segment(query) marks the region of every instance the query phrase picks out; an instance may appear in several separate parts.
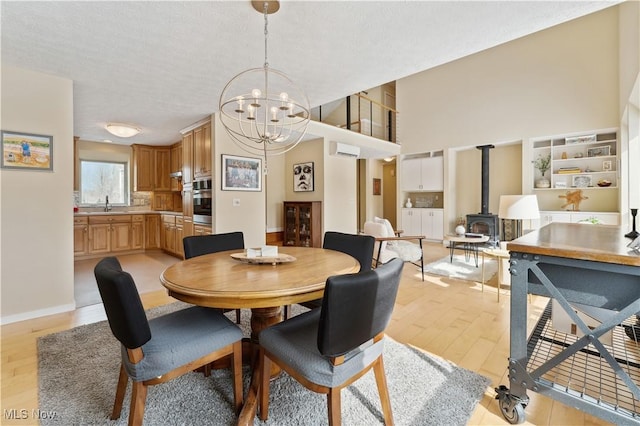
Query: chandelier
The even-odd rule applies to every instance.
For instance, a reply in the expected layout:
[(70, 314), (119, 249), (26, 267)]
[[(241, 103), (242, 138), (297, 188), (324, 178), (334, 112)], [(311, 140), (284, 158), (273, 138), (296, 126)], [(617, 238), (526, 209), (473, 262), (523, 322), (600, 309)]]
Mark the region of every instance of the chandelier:
[(238, 74), (229, 81), (223, 90), (219, 102), (220, 118), (223, 126), (234, 142), (241, 148), (249, 153), (266, 156), (285, 153), (297, 145), (303, 139), (310, 117), (309, 101), (305, 93), (282, 72), (271, 68), (267, 61), (268, 15), (277, 12), (279, 8), (279, 1), (252, 1), (253, 8), (264, 14), (264, 45), (265, 57), (263, 67), (249, 69)]

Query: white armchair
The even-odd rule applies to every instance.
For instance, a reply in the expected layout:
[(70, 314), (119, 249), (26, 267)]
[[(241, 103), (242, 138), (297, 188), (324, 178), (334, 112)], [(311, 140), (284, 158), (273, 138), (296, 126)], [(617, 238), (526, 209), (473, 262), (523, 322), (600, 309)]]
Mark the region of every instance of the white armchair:
[(367, 221), (364, 225), (364, 234), (370, 235), (375, 238), (374, 255), (374, 267), (386, 263), (394, 258), (399, 258), (420, 267), (422, 275), (422, 279), (424, 282), (424, 269), (422, 241), (426, 236), (400, 236), (395, 232), (387, 219), (375, 218), (374, 221)]

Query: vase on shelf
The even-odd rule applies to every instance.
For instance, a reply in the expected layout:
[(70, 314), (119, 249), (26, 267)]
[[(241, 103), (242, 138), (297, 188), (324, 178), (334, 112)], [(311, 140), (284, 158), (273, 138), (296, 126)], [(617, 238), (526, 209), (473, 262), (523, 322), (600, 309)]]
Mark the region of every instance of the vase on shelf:
[(543, 177), (542, 178), (536, 181), (535, 183), (535, 187), (538, 188), (550, 188), (551, 184), (549, 180)]
[(412, 208), (413, 206), (410, 198), (408, 198), (405, 205), (406, 208)]

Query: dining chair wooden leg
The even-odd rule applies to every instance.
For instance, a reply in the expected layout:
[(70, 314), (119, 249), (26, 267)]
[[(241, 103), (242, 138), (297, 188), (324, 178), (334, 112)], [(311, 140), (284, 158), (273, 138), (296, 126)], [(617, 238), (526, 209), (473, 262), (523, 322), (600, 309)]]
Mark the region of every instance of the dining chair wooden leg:
[(328, 412), (329, 426), (341, 426), (341, 388), (330, 388), (327, 397)]
[(260, 391), (259, 404), (259, 416), (262, 421), (266, 421), (268, 417), (270, 382), (271, 360), (264, 354), (264, 350), (260, 347), (259, 356)]
[(131, 405), (129, 413), (129, 417), (128, 426), (138, 426), (142, 425), (144, 414), (145, 404), (147, 392), (147, 387), (144, 383), (140, 382), (133, 381), (132, 396), (131, 401)]
[(122, 408), (127, 385), (128, 383), (128, 376), (124, 367), (125, 366), (121, 364), (119, 376), (114, 404), (111, 419), (114, 420), (118, 419), (120, 416)]
[(242, 341), (239, 341), (233, 344), (233, 360), (231, 368), (231, 372), (233, 376), (234, 396), (234, 405), (236, 414), (240, 414), (239, 413), (242, 407), (243, 399), (243, 388), (242, 365)]
[(393, 426), (393, 418), (392, 409), (389, 396), (388, 389), (384, 367), (383, 358), (381, 354), (380, 357), (374, 363), (373, 368), (377, 386), (381, 402), (381, 404), (386, 426)]
[(236, 323), (239, 324), (241, 323), (241, 311), (240, 309), (236, 309)]

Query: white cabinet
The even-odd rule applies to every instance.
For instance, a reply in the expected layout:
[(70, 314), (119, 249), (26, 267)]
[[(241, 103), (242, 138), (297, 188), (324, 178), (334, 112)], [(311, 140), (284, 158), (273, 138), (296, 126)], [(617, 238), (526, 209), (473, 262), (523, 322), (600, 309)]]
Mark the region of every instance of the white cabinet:
[(422, 230), (427, 239), (434, 240), (443, 240), (444, 236), (443, 211), (442, 209), (424, 209), (422, 213)]
[(540, 211), (540, 226), (543, 226), (553, 222), (576, 223), (583, 221), (588, 221), (593, 219), (598, 220), (600, 224), (611, 225), (619, 225), (620, 220), (620, 216), (618, 213), (608, 212), (581, 212), (559, 211)]
[(436, 156), (415, 158), (409, 158), (402, 161), (402, 189), (405, 191), (443, 191), (444, 187), (444, 166), (443, 155)]
[(571, 216), (569, 212), (564, 212), (540, 211), (540, 226), (543, 226), (553, 222), (560, 223), (571, 223)]
[(402, 225), (403, 235), (410, 236), (423, 235), (430, 240), (443, 240), (444, 236), (444, 217), (442, 209), (416, 208), (402, 208)]
[(418, 235), (422, 235), (422, 220), (421, 209), (403, 208), (401, 220), (402, 225), (401, 230), (403, 231), (403, 235), (413, 236)]

